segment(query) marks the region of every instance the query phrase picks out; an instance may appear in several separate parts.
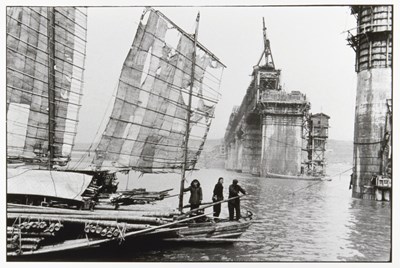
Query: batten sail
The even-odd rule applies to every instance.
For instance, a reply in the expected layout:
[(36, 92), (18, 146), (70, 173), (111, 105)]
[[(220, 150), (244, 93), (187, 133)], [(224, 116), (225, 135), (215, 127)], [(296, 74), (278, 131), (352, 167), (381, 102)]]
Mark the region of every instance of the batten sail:
[[(79, 110), (81, 102), (86, 45), (87, 14), (85, 8), (59, 7), (49, 9), (44, 7), (7, 7), (7, 14), (7, 152), (8, 157), (24, 159), (47, 158), (49, 147), (48, 86), (49, 68), (54, 68), (54, 90), (54, 99), (55, 115), (53, 119), (55, 124), (53, 136), (54, 140), (54, 157), (61, 161), (69, 158), (75, 137)], [(49, 46), (48, 27), (54, 27), (54, 38), (51, 44), (54, 48), (54, 66), (49, 66)], [(53, 25), (49, 23), (49, 13), (53, 16), (55, 21)]]
[[(161, 12), (149, 9), (140, 23), (130, 50), (124, 62), (112, 112), (104, 132), (97, 147), (95, 158), (93, 162), (98, 168), (115, 167), (128, 167), (145, 173), (166, 172), (180, 171), (183, 163), (183, 153), (188, 105), (188, 97), (191, 80), (191, 72), (194, 46), (193, 39), (165, 17)], [(199, 44), (196, 48), (195, 72), (193, 87), (187, 169), (193, 169), (204, 144), (214, 113), (215, 106), (220, 96), (219, 89), (223, 66), (215, 56)]]

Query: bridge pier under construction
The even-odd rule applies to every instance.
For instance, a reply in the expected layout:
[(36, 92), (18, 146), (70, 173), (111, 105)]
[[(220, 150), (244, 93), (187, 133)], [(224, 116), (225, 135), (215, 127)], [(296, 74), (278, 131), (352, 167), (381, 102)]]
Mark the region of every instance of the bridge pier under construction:
[[(325, 151), (329, 116), (319, 113), (319, 123), (313, 124), (315, 116), (310, 113), (310, 103), (304, 94), (298, 91), (285, 92), (280, 85), (280, 70), (275, 68), (269, 41), (266, 34), (266, 29), (264, 23), (264, 51), (257, 65), (253, 67), (252, 79), (240, 106), (235, 106), (231, 114), (224, 139), (226, 150), (226, 169), (237, 171), (265, 177), (291, 176), (295, 178), (308, 177), (321, 177), (325, 175)], [(324, 135), (315, 135), (315, 129), (323, 129)], [(260, 63), (264, 57), (264, 64)]]

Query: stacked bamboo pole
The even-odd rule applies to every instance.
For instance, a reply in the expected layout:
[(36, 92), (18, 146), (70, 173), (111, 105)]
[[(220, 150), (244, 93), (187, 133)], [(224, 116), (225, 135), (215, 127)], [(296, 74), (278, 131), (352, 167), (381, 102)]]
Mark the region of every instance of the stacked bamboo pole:
[[(165, 238), (175, 238), (179, 241), (190, 241), (194, 239), (205, 242), (209, 240), (204, 238), (211, 238), (210, 242), (236, 241), (239, 236), (249, 227), (250, 222), (223, 222), (216, 223), (212, 221), (198, 222), (199, 218), (206, 218), (206, 214), (200, 211), (219, 203), (227, 202), (236, 198), (231, 198), (226, 200), (203, 206), (198, 209), (192, 210), (182, 214), (176, 212), (152, 211), (146, 211), (133, 209), (115, 210), (97, 210), (92, 211), (33, 206), (14, 204), (8, 204), (7, 213), (8, 223), (14, 222), (7, 230), (8, 245), (7, 249), (10, 254), (20, 254), (19, 252), (48, 250), (52, 248), (70, 248), (66, 245), (74, 242), (79, 237), (86, 236), (92, 245), (97, 245), (109, 240), (118, 239), (123, 240), (128, 237), (147, 236), (157, 237), (161, 241)], [(194, 216), (195, 212), (200, 215)], [(75, 238), (71, 237), (72, 233)]]

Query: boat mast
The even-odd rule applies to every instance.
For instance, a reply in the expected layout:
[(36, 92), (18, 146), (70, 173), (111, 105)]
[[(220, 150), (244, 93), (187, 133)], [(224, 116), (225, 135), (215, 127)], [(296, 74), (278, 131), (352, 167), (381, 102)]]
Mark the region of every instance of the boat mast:
[(181, 179), (179, 199), (179, 211), (182, 212), (183, 208), (183, 194), (185, 178), (185, 174), (187, 167), (188, 150), (188, 146), (190, 130), (190, 119), (192, 111), (191, 112), (192, 96), (195, 73), (196, 59), (196, 55), (197, 41), (199, 21), (200, 17), (200, 13), (197, 14), (196, 23), (196, 27), (194, 36), (193, 41), (194, 45), (192, 62), (191, 79), (189, 94), (186, 125), (184, 144), (184, 152), (182, 168), (181, 175)]
[(48, 131), (48, 157), (49, 169), (52, 170), (52, 162), (54, 158), (54, 144), (55, 122), (55, 7), (47, 7), (47, 18), (48, 50), (48, 122), (49, 126)]

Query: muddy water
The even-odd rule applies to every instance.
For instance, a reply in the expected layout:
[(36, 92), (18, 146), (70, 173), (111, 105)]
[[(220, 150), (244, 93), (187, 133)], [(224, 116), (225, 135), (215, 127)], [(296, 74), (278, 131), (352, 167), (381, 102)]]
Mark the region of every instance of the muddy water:
[[(98, 250), (83, 254), (73, 254), (66, 257), (46, 257), (46, 260), (91, 261), (140, 261), (149, 262), (172, 261), (334, 261), (388, 261), (390, 257), (391, 239), (391, 203), (352, 199), (349, 187), (349, 173), (333, 176), (331, 181), (318, 182), (260, 178), (228, 171), (215, 169), (203, 169), (189, 174), (187, 186), (194, 177), (200, 180), (205, 202), (211, 201), (212, 191), (218, 177), (225, 177), (224, 191), (227, 198), (227, 189), (233, 178), (237, 178), (251, 196), (248, 200), (242, 201), (242, 207), (251, 210), (255, 216), (254, 223), (242, 237), (256, 241), (252, 243), (237, 243), (229, 246), (179, 246), (137, 245), (133, 248)], [(163, 174), (138, 176), (138, 174), (120, 175), (119, 189), (145, 188), (149, 190), (162, 190), (174, 188), (170, 194), (178, 193), (180, 181), (180, 174)], [(174, 197), (158, 202), (154, 205), (141, 205), (137, 209), (157, 209), (170, 210), (178, 206), (178, 198)], [(343, 164), (328, 165), (328, 174), (337, 174), (348, 169), (352, 166)], [(221, 216), (226, 217), (228, 213), (226, 204), (223, 204)], [(187, 203), (189, 196), (186, 194), (184, 202)]]
[[(241, 184), (252, 197), (242, 202), (242, 207), (252, 210), (255, 215), (254, 223), (242, 237), (255, 240), (251, 243), (239, 243), (229, 246), (170, 246), (153, 249), (137, 249), (107, 254), (87, 256), (88, 260), (129, 261), (263, 261), (388, 261), (390, 257), (391, 237), (391, 210), (390, 203), (351, 199), (351, 192), (348, 188), (349, 182), (349, 172), (332, 177), (332, 181), (317, 182), (259, 178), (223, 170), (206, 169), (193, 172), (188, 179), (188, 184), (194, 177), (201, 181), (204, 198), (204, 202), (210, 201), (214, 185), (220, 176), (225, 177), (224, 190), (227, 197), (227, 189), (233, 178), (238, 178)], [(121, 177), (120, 188), (143, 187), (147, 189), (159, 190), (174, 188), (171, 194), (178, 193), (180, 176), (175, 174), (157, 175), (146, 175), (139, 178), (134, 174)], [(153, 208), (163, 208), (167, 209), (178, 206), (178, 198), (170, 198), (151, 206)], [(337, 164), (329, 167), (328, 173), (335, 174), (350, 168), (350, 166)], [(225, 204), (222, 209), (222, 216), (228, 216), (227, 208)], [(184, 196), (187, 204), (188, 196)]]

